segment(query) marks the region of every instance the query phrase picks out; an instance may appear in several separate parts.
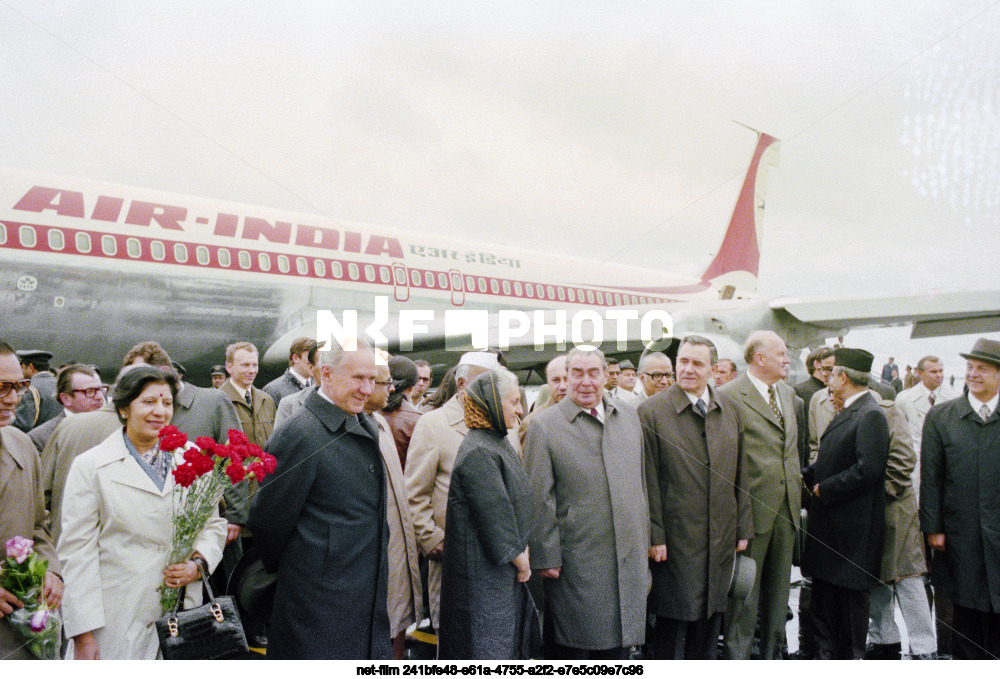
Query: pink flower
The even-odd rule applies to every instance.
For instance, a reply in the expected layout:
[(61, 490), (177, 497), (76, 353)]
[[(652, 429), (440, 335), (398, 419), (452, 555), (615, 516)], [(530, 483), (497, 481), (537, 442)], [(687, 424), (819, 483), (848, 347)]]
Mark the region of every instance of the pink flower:
[(21, 564), (27, 559), (29, 555), (33, 553), (33, 540), (27, 539), (21, 536), (16, 536), (6, 541), (6, 554), (8, 558), (13, 558), (17, 564)]
[(34, 613), (31, 617), (30, 622), (31, 631), (37, 633), (41, 632), (45, 630), (50, 616), (50, 611), (46, 608), (41, 608)]

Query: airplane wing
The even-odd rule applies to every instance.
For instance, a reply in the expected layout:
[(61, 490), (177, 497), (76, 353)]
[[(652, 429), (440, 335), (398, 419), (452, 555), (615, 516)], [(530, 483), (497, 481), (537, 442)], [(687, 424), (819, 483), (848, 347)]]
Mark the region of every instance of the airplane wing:
[(794, 320), (841, 334), (852, 328), (894, 325), (913, 324), (912, 339), (952, 335), (1000, 332), (1000, 291), (982, 291), (943, 292), (908, 296), (814, 301), (774, 300), (770, 306), (777, 316), (786, 314)]

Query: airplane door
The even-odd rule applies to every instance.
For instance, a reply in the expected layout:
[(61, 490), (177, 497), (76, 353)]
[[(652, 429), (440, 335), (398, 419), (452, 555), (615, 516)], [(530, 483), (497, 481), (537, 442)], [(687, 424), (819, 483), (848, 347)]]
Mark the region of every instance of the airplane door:
[(394, 262), (393, 267), (394, 291), (394, 297), (397, 302), (404, 302), (408, 301), (409, 295), (409, 280), (407, 267), (402, 262)]
[(464, 305), (465, 296), (464, 285), (464, 278), (460, 272), (456, 269), (450, 269), (449, 273), (451, 281), (452, 303), (455, 306), (460, 306)]

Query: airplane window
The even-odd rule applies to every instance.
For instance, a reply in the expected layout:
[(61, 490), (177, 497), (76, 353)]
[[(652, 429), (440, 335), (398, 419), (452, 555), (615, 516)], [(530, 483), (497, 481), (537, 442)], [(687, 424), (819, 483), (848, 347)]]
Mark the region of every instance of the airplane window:
[(490, 290), (492, 294), (498, 294), (499, 290), (499, 285), (497, 279), (490, 279)]
[(126, 250), (129, 257), (136, 258), (141, 257), (141, 253), (142, 251), (140, 241), (136, 238), (128, 238), (126, 241)]
[(204, 265), (208, 265), (210, 261), (210, 254), (207, 247), (203, 246), (198, 246), (196, 249), (196, 258), (199, 264)]
[(478, 280), (478, 284), (479, 292), (485, 293), (487, 289), (487, 284), (485, 278), (481, 277)]
[(246, 251), (238, 251), (238, 261), (241, 268), (245, 269), (249, 269), (251, 265), (251, 259), (250, 254)]
[(526, 283), (525, 286), (526, 293), (528, 297), (534, 297), (534, 288), (533, 284), (529, 283)]
[(283, 255), (278, 255), (277, 262), (278, 260), (278, 268), (281, 273), (288, 273), (290, 269), (290, 264), (289, 260), (287, 256), (282, 254)]
[(381, 266), (379, 270), (380, 278), (381, 282), (385, 284), (389, 284), (392, 279), (390, 272), (389, 267), (385, 266)]
[(350, 263), (348, 266), (348, 272), (350, 279), (356, 281), (360, 278), (359, 266), (355, 263)]
[(561, 286), (557, 288), (557, 295), (559, 300), (561, 301), (565, 301), (566, 297), (565, 289)]
[(520, 296), (522, 296), (523, 292), (523, 288), (521, 282), (515, 282), (514, 285), (514, 289), (515, 295)]
[(555, 299), (555, 292), (554, 287), (550, 285), (551, 286), (547, 286), (546, 290), (548, 299)]
[(462, 277), (457, 274), (452, 274), (452, 289), (457, 290), (462, 290)]
[(406, 285), (406, 276), (404, 268), (395, 268), (395, 284), (401, 286)]
[(231, 266), (231, 257), (230, 253), (228, 249), (222, 248), (217, 249), (217, 256), (220, 266), (225, 267)]
[(424, 274), (424, 282), (426, 287), (430, 288), (434, 288), (434, 282), (435, 278), (433, 273), (427, 270)]
[(326, 273), (326, 265), (325, 261), (317, 258), (314, 262), (314, 269), (316, 276), (321, 277), (325, 277)]
[(599, 291), (596, 293), (597, 303), (603, 305), (604, 303), (604, 297), (603, 292)]
[(504, 280), (502, 283), (503, 294), (509, 296), (511, 293), (511, 286), (510, 281)]
[(375, 282), (376, 278), (375, 275), (375, 268), (371, 265), (366, 265), (364, 269), (364, 277), (365, 281), (370, 282)]
[(344, 273), (342, 264), (338, 261), (331, 261), (331, 275), (335, 278), (343, 278)]
[[(75, 238), (77, 251), (81, 253), (89, 253), (91, 249), (92, 245), (91, 239), (89, 234), (84, 232), (78, 232)], [(4, 229), (3, 233), (4, 237), (0, 242), (4, 242), (6, 233)]]
[(165, 257), (165, 248), (163, 243), (159, 241), (151, 241), (151, 254), (153, 258), (158, 261), (162, 261)]
[(175, 243), (174, 248), (174, 256), (175, 260), (179, 263), (183, 263), (187, 262), (188, 258), (188, 253), (186, 245), (179, 243)]
[(418, 271), (413, 270), (410, 277), (411, 281), (411, 285), (417, 287), (421, 287), (421, 277)]
[[(6, 226), (0, 223), (0, 244), (5, 244), (7, 241), (7, 235)], [(77, 237), (79, 242), (79, 233)]]
[(442, 289), (448, 289), (448, 279), (447, 275), (443, 273), (438, 273), (438, 287)]
[(296, 257), (296, 269), (299, 275), (306, 275), (308, 272), (308, 263), (304, 257)]
[(33, 248), (37, 243), (37, 235), (33, 227), (26, 225), (22, 225), (19, 230), (20, 242), (23, 247)]
[(113, 235), (104, 235), (102, 238), (102, 250), (105, 255), (110, 256), (114, 256), (117, 252), (117, 242)]
[(258, 266), (261, 271), (270, 271), (271, 267), (271, 261), (269, 255), (266, 253), (258, 253)]
[(474, 291), (476, 286), (474, 277), (468, 275), (466, 278), (466, 286), (465, 286), (467, 290)]
[(586, 292), (587, 302), (591, 304), (595, 303), (594, 302), (594, 296), (593, 291), (589, 290), (587, 291)]
[(58, 229), (49, 229), (47, 236), (49, 248), (56, 250), (62, 250), (65, 245), (65, 239), (62, 231)]
[(569, 302), (575, 302), (576, 300), (575, 289), (571, 288), (567, 288), (567, 298)]

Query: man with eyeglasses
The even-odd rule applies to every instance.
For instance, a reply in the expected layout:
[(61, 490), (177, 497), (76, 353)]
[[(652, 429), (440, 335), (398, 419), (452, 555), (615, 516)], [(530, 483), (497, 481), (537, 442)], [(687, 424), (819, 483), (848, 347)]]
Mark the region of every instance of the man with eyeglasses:
[(56, 378), (49, 368), (49, 362), (53, 356), (51, 352), (39, 350), (21, 350), (17, 353), (24, 379), (30, 380), (30, 385), (20, 402), (13, 425), (22, 431), (26, 432), (56, 417), (62, 411), (56, 395)]
[(829, 347), (824, 346), (810, 352), (806, 359), (805, 363), (810, 376), (805, 380), (794, 385), (794, 390), (808, 408), (814, 394), (828, 385), (830, 376), (832, 372), (835, 359), (833, 349)]
[(642, 382), (642, 391), (633, 405), (637, 406), (653, 395), (665, 390), (673, 384), (674, 380), (673, 366), (671, 360), (661, 352), (652, 352), (640, 358), (638, 371)]
[(63, 408), (59, 415), (28, 432), (29, 437), (35, 445), (39, 453), (43, 451), (46, 444), (58, 425), (67, 417), (75, 414), (93, 411), (103, 407), (108, 387), (102, 384), (101, 380), (92, 366), (80, 364), (71, 364), (61, 370), (57, 379), (57, 395)]
[(411, 402), (414, 406), (418, 405), (425, 394), (431, 386), (432, 378), (432, 370), (430, 365), (426, 360), (418, 359), (414, 361), (417, 369), (418, 379), (409, 396)]

